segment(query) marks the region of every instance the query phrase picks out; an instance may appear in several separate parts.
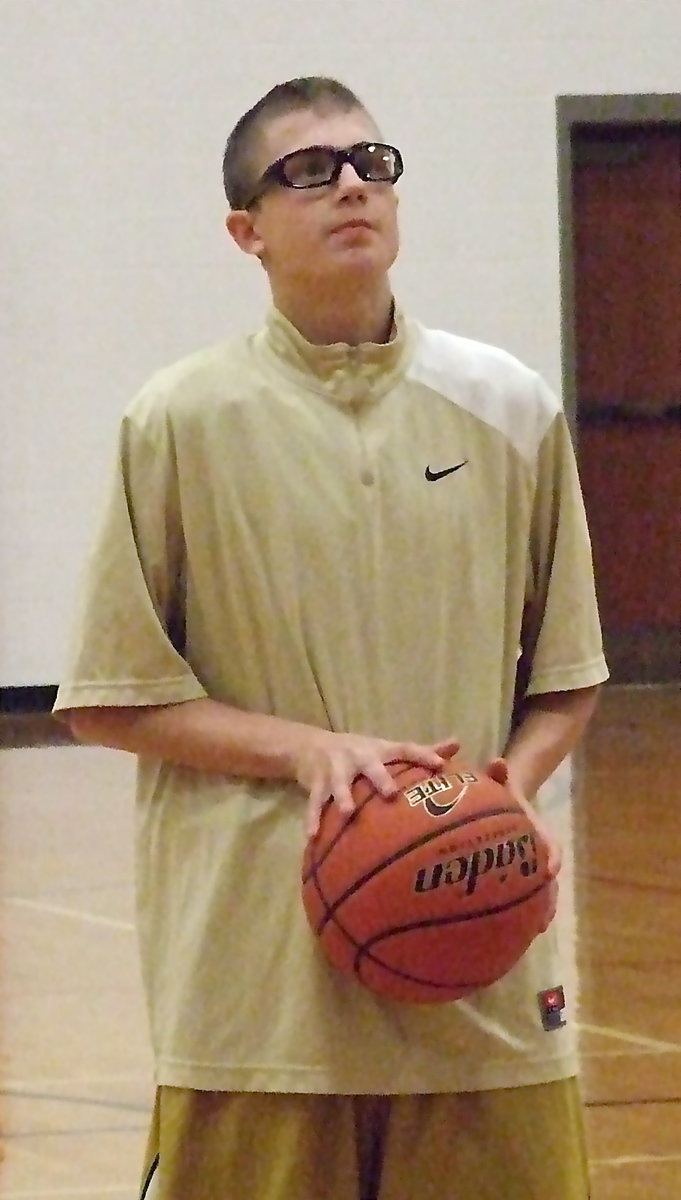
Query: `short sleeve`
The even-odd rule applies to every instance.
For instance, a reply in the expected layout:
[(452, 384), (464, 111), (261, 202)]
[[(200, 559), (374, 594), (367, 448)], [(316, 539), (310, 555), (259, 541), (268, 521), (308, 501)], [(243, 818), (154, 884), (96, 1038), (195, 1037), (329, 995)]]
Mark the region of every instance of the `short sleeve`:
[(608, 672), (604, 656), (594, 577), (590, 539), (573, 446), (564, 414), (561, 409), (555, 415), (542, 439), (538, 450), (531, 536), (531, 582), (524, 615), (520, 672), (525, 695), (575, 689), (594, 685), (605, 680)]
[(101, 524), (86, 567), (80, 614), (76, 619), (68, 668), (57, 695), (55, 711), (76, 707), (153, 705), (180, 702), (204, 697), (206, 692), (183, 656), (185, 581), (185, 560), (178, 482), (171, 422), (162, 405), (133, 405), (122, 421), (117, 459)]

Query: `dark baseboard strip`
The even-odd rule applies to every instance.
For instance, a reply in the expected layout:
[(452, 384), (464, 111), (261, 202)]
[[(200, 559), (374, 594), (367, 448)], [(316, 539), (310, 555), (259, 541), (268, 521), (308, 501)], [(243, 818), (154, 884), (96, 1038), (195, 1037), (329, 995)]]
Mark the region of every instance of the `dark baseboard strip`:
[(66, 746), (75, 744), (75, 740), (64, 723), (47, 714), (0, 714), (0, 750), (27, 748), (46, 746)]
[(0, 750), (38, 747), (45, 746), (65, 746), (75, 744), (75, 740), (64, 723), (47, 714), (0, 714)]
[(40, 685), (9, 687), (0, 687), (0, 714), (21, 714), (50, 713), (52, 709), (57, 693), (57, 684)]
[(65, 725), (50, 715), (57, 692), (57, 684), (33, 686), (0, 687), (0, 747), (4, 749), (73, 744), (74, 739)]

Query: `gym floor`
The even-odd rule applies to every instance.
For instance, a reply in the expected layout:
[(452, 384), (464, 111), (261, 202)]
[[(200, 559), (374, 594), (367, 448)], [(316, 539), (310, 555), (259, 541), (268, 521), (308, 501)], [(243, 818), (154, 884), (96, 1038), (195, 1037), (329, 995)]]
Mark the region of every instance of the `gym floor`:
[[(125, 754), (70, 745), (48, 718), (0, 720), (0, 809), (2, 860), (2, 1077), (4, 1158), (0, 1176), (1, 1200), (135, 1200), (153, 1092), (152, 1069), (135, 945), (132, 884), (132, 796), (134, 761)], [(666, 1200), (681, 1193), (681, 875), (678, 828), (681, 793), (681, 695), (678, 688), (607, 688), (585, 743), (578, 814), (576, 882), (579, 899), (582, 990), (580, 1037), (593, 1176), (593, 1200)]]

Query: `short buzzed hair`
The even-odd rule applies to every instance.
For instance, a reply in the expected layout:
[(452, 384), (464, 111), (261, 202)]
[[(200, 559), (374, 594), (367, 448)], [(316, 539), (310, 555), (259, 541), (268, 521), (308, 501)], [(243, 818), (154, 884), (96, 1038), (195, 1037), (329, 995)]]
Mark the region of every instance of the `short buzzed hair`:
[(355, 109), (367, 111), (357, 96), (346, 86), (331, 78), (314, 76), (294, 79), (275, 86), (239, 119), (228, 139), (223, 156), (223, 182), (228, 202), (233, 211), (243, 208), (250, 202), (258, 182), (254, 174), (255, 151), (259, 137), (269, 120), (299, 110), (312, 109), (321, 113), (337, 111), (346, 112)]

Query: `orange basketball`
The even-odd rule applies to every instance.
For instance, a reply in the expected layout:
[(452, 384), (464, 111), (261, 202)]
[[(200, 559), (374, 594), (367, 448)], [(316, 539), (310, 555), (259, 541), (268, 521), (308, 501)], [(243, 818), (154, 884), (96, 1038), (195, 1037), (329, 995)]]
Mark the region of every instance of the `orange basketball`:
[(326, 805), (318, 835), (307, 846), (303, 866), (303, 901), (308, 919), (331, 963), (380, 995), (409, 1002), (441, 1002), (454, 1000), (496, 982), (516, 964), (543, 926), (549, 900), (546, 847), (509, 791), (483, 773), (470, 770), (456, 756), (438, 773), (416, 765), (394, 764), (389, 767), (401, 790), (396, 800), (385, 801), (362, 776), (354, 784), (355, 813), (346, 817), (331, 801)]

